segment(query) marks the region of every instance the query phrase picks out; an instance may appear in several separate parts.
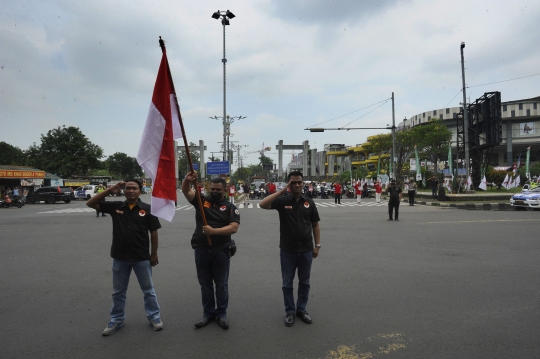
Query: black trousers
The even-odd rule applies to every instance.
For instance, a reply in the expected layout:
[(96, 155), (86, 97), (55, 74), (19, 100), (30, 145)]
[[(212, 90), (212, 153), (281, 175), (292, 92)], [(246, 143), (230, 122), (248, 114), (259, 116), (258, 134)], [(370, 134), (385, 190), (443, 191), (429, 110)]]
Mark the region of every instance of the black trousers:
[(388, 205), (389, 213), (389, 219), (393, 219), (393, 213), (395, 209), (395, 218), (397, 221), (399, 214), (399, 203), (400, 205), (399, 199), (392, 199), (392, 197), (389, 201)]
[(341, 194), (336, 194), (334, 195), (335, 197), (335, 202), (336, 204), (340, 204), (340, 202)]
[(409, 190), (408, 193), (408, 197), (409, 203), (410, 205), (414, 205), (414, 201), (415, 191), (413, 190)]

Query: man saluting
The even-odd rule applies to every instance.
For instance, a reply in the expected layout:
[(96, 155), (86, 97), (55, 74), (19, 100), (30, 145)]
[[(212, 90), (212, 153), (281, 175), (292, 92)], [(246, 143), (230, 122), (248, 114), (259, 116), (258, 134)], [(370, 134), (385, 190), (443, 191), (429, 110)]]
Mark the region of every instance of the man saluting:
[[(300, 171), (294, 171), (288, 174), (289, 183), (281, 190), (263, 199), (259, 204), (262, 209), (274, 209), (278, 211), (280, 220), (280, 251), (282, 278), (283, 282), (282, 287), (286, 314), (285, 325), (289, 327), (293, 325), (295, 313), (304, 323), (311, 324), (312, 320), (306, 310), (310, 287), (310, 274), (313, 258), (318, 257), (321, 245), (320, 240), (319, 217), (317, 209), (313, 200), (302, 194), (303, 176)], [(293, 283), (296, 271), (298, 271), (299, 288), (297, 302), (295, 307), (293, 288)], [(287, 191), (290, 187), (290, 194), (283, 196)]]
[[(160, 318), (160, 310), (152, 279), (152, 267), (158, 264), (158, 230), (161, 226), (158, 218), (151, 214), (151, 206), (143, 202), (139, 198), (142, 188), (141, 181), (134, 179), (130, 179), (125, 182), (121, 182), (97, 194), (85, 203), (92, 208), (99, 212), (110, 214), (113, 222), (113, 239), (111, 249), (111, 256), (113, 260), (113, 304), (110, 314), (110, 321), (101, 335), (108, 336), (124, 326), (125, 314), (126, 292), (128, 287), (131, 271), (134, 271), (144, 296), (144, 305), (147, 317), (154, 330), (158, 331), (163, 329), (163, 323)], [(123, 188), (126, 201), (105, 201), (106, 195), (119, 193)], [(148, 251), (151, 243), (151, 252)]]

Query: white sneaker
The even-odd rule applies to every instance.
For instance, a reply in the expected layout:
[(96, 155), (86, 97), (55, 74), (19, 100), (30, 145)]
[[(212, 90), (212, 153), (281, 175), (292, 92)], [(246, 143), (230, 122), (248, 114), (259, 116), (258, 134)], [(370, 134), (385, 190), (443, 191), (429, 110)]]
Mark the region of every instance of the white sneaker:
[(152, 325), (154, 331), (159, 331), (163, 329), (164, 327), (164, 325), (160, 318), (158, 318), (150, 322), (151, 326)]
[(124, 322), (109, 322), (107, 326), (102, 333), (103, 336), (107, 336), (111, 335), (124, 326)]

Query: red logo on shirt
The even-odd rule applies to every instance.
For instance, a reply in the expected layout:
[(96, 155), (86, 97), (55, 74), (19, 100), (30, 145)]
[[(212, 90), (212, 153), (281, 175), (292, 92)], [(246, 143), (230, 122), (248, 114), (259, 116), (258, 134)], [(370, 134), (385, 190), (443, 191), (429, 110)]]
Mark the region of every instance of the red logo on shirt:
[(145, 217), (146, 212), (144, 210), (140, 210), (139, 212), (139, 216), (143, 217), (144, 215)]
[(225, 211), (226, 210), (226, 206), (221, 206), (220, 209), (220, 211)]
[(305, 208), (309, 208), (310, 206), (311, 205), (307, 202), (305, 202), (304, 205)]

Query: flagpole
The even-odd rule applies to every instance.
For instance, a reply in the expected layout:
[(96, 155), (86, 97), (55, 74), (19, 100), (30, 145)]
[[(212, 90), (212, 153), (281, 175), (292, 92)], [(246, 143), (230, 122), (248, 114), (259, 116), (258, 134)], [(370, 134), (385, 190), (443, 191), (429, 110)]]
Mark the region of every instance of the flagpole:
[[(189, 148), (189, 146), (184, 128), (176, 94), (174, 83), (170, 72), (170, 68), (168, 67), (169, 76), (173, 88), (172, 90), (175, 97), (176, 107), (178, 117), (184, 143), (185, 150), (191, 173), (195, 173), (193, 165)], [(207, 222), (200, 194), (198, 187), (198, 181), (194, 179), (196, 198), (197, 196), (198, 204), (200, 209), (202, 220), (204, 225), (207, 226)], [(166, 55), (166, 52), (164, 40), (159, 35), (159, 43), (162, 50), (162, 54)], [(207, 241), (210, 246), (212, 243), (210, 235), (207, 235)]]

